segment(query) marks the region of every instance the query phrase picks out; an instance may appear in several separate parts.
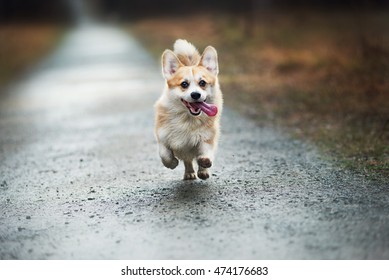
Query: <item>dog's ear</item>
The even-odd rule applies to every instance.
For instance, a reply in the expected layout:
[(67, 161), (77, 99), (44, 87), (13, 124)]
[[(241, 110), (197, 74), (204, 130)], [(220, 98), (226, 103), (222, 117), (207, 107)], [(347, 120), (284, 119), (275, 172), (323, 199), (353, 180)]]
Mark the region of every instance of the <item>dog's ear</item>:
[(162, 71), (165, 78), (166, 79), (170, 79), (178, 69), (178, 68), (182, 66), (181, 62), (179, 60), (175, 54), (170, 50), (165, 50), (163, 54), (162, 55)]
[(205, 67), (208, 70), (215, 75), (217, 75), (219, 71), (218, 66), (218, 61), (216, 49), (211, 46), (207, 46), (209, 47), (206, 47), (202, 55), (199, 65), (201, 65)]

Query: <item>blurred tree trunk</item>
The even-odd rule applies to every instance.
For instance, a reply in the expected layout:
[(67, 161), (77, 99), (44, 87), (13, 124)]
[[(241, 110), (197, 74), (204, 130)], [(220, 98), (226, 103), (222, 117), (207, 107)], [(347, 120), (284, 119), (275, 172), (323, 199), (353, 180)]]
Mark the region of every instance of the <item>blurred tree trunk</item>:
[(257, 18), (259, 15), (258, 11), (266, 10), (270, 8), (272, 4), (272, 0), (245, 0), (243, 1), (239, 1), (240, 4), (241, 2), (241, 6), (239, 10), (241, 14), (241, 16), (243, 23), (243, 28), (244, 36), (245, 38), (249, 38), (255, 35), (255, 31), (257, 23)]
[(243, 18), (243, 28), (244, 34), (246, 38), (251, 37), (254, 35), (255, 31), (255, 0), (247, 0), (243, 2), (245, 4)]

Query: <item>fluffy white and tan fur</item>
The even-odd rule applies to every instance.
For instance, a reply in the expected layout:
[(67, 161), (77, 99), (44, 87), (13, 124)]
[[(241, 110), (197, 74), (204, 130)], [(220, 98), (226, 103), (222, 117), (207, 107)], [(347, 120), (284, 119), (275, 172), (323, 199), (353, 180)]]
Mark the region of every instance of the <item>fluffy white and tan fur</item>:
[[(194, 164), (198, 166), (197, 176), (204, 180), (209, 178), (208, 168), (212, 166), (217, 147), (220, 130), (220, 119), (222, 111), (223, 100), (218, 80), (218, 62), (216, 49), (208, 45), (201, 56), (194, 46), (185, 40), (178, 39), (174, 45), (174, 52), (166, 49), (162, 56), (162, 70), (166, 83), (163, 93), (155, 105), (156, 118), (155, 123), (155, 134), (158, 142), (159, 152), (163, 165), (171, 169), (176, 168), (180, 160), (184, 161), (185, 169), (184, 180), (196, 179)], [(218, 109), (216, 116), (209, 116), (202, 111), (197, 115), (193, 115), (183, 103), (195, 101), (191, 98), (194, 92), (200, 94), (199, 100), (216, 105)]]

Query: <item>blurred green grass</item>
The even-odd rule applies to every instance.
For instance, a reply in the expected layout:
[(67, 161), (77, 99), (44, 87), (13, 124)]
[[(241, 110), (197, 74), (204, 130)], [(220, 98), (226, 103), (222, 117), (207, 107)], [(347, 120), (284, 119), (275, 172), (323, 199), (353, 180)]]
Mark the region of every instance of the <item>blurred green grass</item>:
[(373, 178), (389, 175), (389, 16), (389, 11), (332, 12), (292, 11), (287, 12), (259, 13), (249, 23), (255, 23), (247, 28), (247, 18), (230, 14), (222, 14), (215, 16), (204, 14), (189, 16), (161, 17), (138, 20), (128, 27), (158, 59), (164, 49), (171, 48), (176, 38), (186, 38), (201, 49), (208, 45), (212, 45), (217, 48), (219, 55), (221, 85), (227, 105), (256, 120), (259, 125), (278, 127), (297, 137), (312, 141), (330, 158), (351, 169), (357, 170)]
[(6, 85), (11, 81), (15, 79), (30, 67), (36, 63), (45, 55), (56, 46), (63, 33), (63, 28), (56, 25), (48, 24), (38, 24), (15, 23), (0, 25), (0, 88)]

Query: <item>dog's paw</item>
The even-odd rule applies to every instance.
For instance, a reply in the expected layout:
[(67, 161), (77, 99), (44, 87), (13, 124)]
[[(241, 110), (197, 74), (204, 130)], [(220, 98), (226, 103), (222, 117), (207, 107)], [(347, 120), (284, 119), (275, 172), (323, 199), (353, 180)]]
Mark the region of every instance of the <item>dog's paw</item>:
[(185, 173), (184, 176), (184, 178), (182, 179), (187, 180), (195, 180), (197, 178), (195, 173)]
[(165, 159), (162, 159), (162, 162), (164, 166), (171, 169), (175, 169), (178, 166), (179, 162), (176, 157), (168, 160)]
[(210, 159), (205, 157), (199, 157), (197, 161), (199, 166), (200, 166), (204, 168), (208, 168), (212, 166), (212, 163)]
[(205, 180), (209, 178), (209, 173), (206, 171), (199, 171), (197, 174), (197, 175), (200, 179)]

